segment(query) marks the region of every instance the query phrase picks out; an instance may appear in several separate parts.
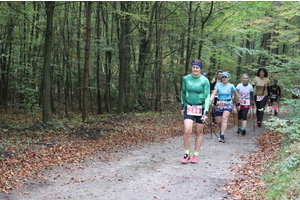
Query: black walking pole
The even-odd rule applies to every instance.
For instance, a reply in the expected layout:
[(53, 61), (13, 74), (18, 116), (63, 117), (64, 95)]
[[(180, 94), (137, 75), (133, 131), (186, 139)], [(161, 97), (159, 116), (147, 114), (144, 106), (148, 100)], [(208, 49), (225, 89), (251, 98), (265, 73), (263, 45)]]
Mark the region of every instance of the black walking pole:
[(219, 137), (218, 136), (213, 130), (210, 124), (206, 121), (205, 123), (209, 126), (212, 132), (211, 131), (211, 136), (213, 132), (214, 133), (218, 140)]

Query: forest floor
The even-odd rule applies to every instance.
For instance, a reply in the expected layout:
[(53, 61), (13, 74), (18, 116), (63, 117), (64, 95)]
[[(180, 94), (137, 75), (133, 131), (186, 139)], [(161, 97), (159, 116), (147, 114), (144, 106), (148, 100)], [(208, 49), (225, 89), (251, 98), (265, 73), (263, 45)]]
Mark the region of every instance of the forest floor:
[[(203, 144), (199, 153), (199, 163), (182, 165), (180, 161), (184, 153), (182, 133), (183, 121), (181, 114), (177, 111), (166, 112), (162, 114), (150, 113), (143, 113), (119, 116), (115, 115), (101, 117), (87, 123), (80, 124), (64, 123), (59, 126), (51, 124), (46, 127), (31, 126), (23, 130), (31, 130), (17, 136), (21, 128), (17, 130), (3, 128), (7, 134), (5, 138), (19, 138), (2, 150), (1, 166), (0, 171), (2, 175), (0, 189), (0, 199), (112, 199), (233, 199), (239, 199), (252, 191), (243, 189), (240, 177), (244, 180), (248, 180), (255, 192), (265, 184), (258, 177), (254, 180), (249, 170), (258, 166), (251, 160), (259, 150), (260, 140), (258, 136), (262, 133), (266, 134), (261, 138), (267, 139), (268, 135), (264, 126), (253, 129), (253, 120), (249, 118), (246, 136), (237, 135), (237, 115), (232, 115), (228, 125), (232, 128), (227, 130), (225, 137), (227, 143), (219, 143), (216, 137), (206, 125)], [(193, 154), (195, 136), (193, 134), (191, 150)], [(280, 117), (284, 117), (284, 113), (279, 113)], [(218, 135), (218, 128), (213, 129)], [(24, 134), (27, 133), (26, 141)], [(265, 119), (269, 118), (265, 114)], [(271, 139), (271, 144), (275, 143)], [(276, 137), (277, 141), (281, 138)]]

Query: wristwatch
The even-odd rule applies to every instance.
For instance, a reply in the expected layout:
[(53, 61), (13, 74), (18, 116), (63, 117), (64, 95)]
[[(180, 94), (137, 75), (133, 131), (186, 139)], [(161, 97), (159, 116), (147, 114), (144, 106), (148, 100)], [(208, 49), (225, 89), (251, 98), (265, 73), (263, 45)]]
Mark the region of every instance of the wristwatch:
[(208, 111), (206, 111), (205, 113), (204, 111), (204, 116), (208, 116)]

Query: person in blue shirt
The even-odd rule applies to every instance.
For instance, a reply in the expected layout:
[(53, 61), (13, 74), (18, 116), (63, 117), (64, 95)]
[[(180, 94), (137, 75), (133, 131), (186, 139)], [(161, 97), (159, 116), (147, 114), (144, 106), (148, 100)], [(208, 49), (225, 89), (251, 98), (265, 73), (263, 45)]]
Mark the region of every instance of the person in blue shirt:
[[(225, 133), (227, 129), (227, 122), (231, 112), (232, 112), (233, 107), (233, 103), (231, 95), (233, 93), (237, 99), (237, 102), (239, 102), (239, 96), (234, 85), (230, 83), (229, 84), (230, 74), (227, 72), (223, 72), (222, 75), (222, 82), (218, 83), (215, 87), (210, 98), (212, 106), (213, 104), (215, 95), (218, 93), (218, 98), (216, 108), (216, 116), (219, 128), (221, 129), (221, 133), (220, 135), (219, 142), (221, 142), (225, 143)], [(240, 102), (236, 104), (238, 111), (240, 107)]]

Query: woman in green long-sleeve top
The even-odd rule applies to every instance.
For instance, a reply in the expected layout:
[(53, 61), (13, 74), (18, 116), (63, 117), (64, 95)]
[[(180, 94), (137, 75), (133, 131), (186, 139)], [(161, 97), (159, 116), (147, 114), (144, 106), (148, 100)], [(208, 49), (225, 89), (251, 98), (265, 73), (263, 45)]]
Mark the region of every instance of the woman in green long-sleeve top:
[(186, 164), (190, 158), (191, 134), (192, 134), (193, 124), (194, 120), (196, 120), (196, 126), (195, 128), (196, 132), (195, 151), (193, 156), (191, 162), (195, 164), (198, 163), (198, 157), (199, 151), (201, 147), (203, 139), (203, 133), (204, 123), (207, 119), (208, 112), (210, 103), (210, 84), (207, 78), (200, 74), (203, 66), (201, 60), (193, 60), (191, 64), (192, 73), (184, 77), (182, 81), (181, 99), (182, 105), (182, 114), (184, 117), (184, 136), (183, 134), (185, 153), (183, 158), (181, 161), (182, 164)]

